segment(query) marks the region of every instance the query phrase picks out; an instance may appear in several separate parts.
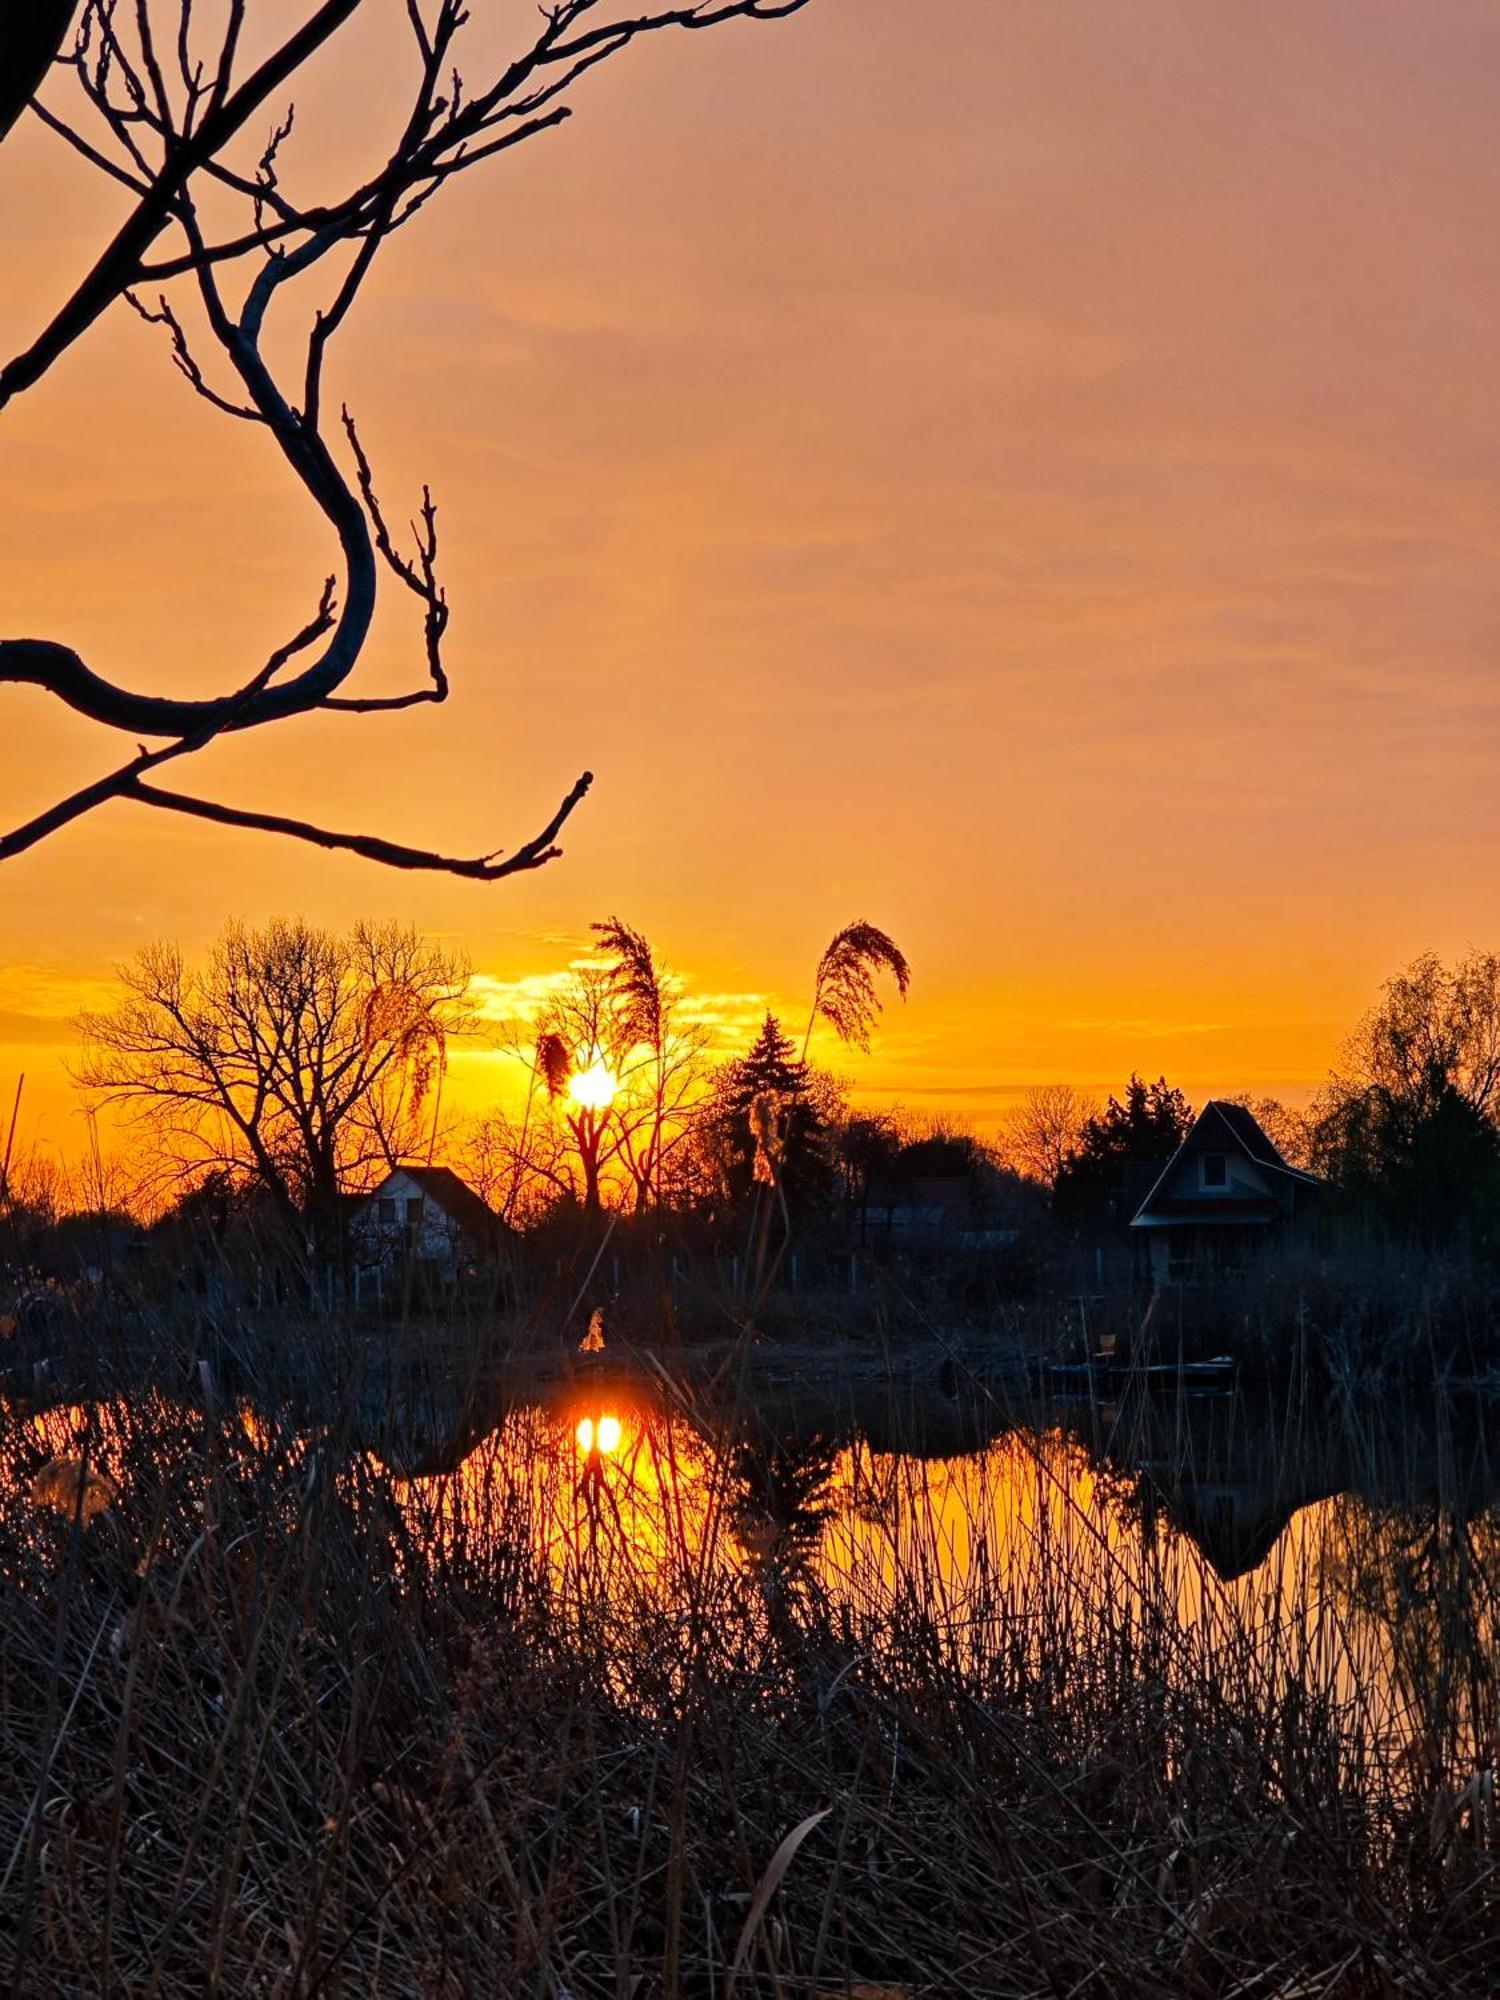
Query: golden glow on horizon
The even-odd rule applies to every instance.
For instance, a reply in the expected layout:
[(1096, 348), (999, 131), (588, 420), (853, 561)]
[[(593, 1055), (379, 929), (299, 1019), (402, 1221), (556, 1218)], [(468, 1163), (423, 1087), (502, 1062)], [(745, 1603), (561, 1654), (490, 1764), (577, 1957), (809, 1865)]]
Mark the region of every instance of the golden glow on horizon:
[[(90, 1140), (68, 1077), (76, 1014), (119, 998), (108, 968), (161, 938), (198, 964), (226, 921), (406, 919), (473, 957), (495, 1019), (539, 1005), (599, 917), (617, 910), (730, 1013), (715, 1053), (743, 1048), (768, 1004), (796, 1031), (818, 949), (856, 914), (891, 930), (915, 968), (910, 1005), (889, 1010), (869, 1062), (814, 1039), (863, 1104), (949, 1114), (991, 1131), (1030, 1084), (1065, 1081), (1094, 1096), (1163, 1072), (1195, 1101), (1244, 1089), (1305, 1104), (1383, 979), (1419, 952), (1499, 943), (1498, 402), (1491, 394), (1500, 303), (1489, 23), (1471, 0), (1385, 10), (1366, 34), (1357, 8), (1175, 9), (1167, 54), (1104, 0), (951, 0), (951, 37), (899, 0), (824, 0), (784, 25), (652, 49), (557, 137), (453, 184), (392, 246), (335, 362), (397, 506), (428, 477), (444, 511), (443, 580), (454, 605), (454, 700), (363, 725), (333, 716), (218, 742), (197, 775), (204, 794), (462, 854), (530, 833), (585, 764), (600, 776), (555, 865), (495, 887), (408, 875), (119, 803), (0, 868), (0, 1113), (26, 1071), (17, 1154), (84, 1161)], [(332, 555), (274, 454), (186, 390), (154, 330), (117, 308), (3, 416), (0, 624), (71, 645), (97, 671), (166, 695), (236, 688), (302, 622)], [(34, 119), (7, 135), (0, 226), (0, 361), (25, 347), (117, 225), (116, 194)], [(297, 170), (319, 189), (359, 178), (404, 32), (399, 9), (359, 10), (334, 60), (298, 84)], [(0, 687), (0, 795), (17, 823), (116, 763), (129, 746), (26, 687)], [(456, 1051), (444, 1112), (525, 1114), (521, 1069), (471, 1042)], [(404, 693), (421, 640), (390, 597), (352, 694)]]

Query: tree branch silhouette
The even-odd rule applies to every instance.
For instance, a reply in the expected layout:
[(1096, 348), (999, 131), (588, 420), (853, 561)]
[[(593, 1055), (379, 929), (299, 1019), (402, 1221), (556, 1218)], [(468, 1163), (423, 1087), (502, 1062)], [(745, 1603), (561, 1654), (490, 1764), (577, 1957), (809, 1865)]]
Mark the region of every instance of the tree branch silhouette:
[(65, 40), (78, 0), (32, 0), (32, 5), (10, 5), (0, 11), (0, 141), (9, 132), (35, 94)]
[[(123, 299), (167, 334), (174, 363), (195, 393), (221, 414), (256, 424), (325, 519), (340, 549), (341, 579), (325, 589), (317, 617), (232, 694), (183, 700), (123, 687), (56, 638), (0, 639), (0, 682), (38, 686), (89, 719), (139, 738), (172, 739), (127, 761), (0, 839), (0, 862), (115, 799), (354, 852), (383, 864), (492, 880), (554, 859), (557, 835), (593, 781), (580, 776), (542, 831), (514, 849), (461, 860), (365, 834), (337, 832), (279, 813), (220, 804), (160, 787), (147, 774), (204, 750), (219, 737), (322, 711), (369, 715), (447, 699), (451, 685), (441, 650), (450, 612), (438, 572), (437, 505), (424, 486), (411, 555), (399, 549), (377, 498), (371, 463), (349, 411), (341, 412), (351, 476), (322, 428), (323, 382), (332, 342), (352, 311), (382, 246), (456, 175), (557, 128), (572, 114), (567, 98), (588, 73), (651, 33), (791, 16), (809, 0), (716, 0), (619, 15), (599, 0), (559, 0), (543, 9), (535, 39), (476, 90), (464, 85), (455, 50), (468, 17), (462, 0), (407, 0), (413, 80), (403, 121), (384, 163), (356, 186), (321, 202), (294, 198), (282, 173), (282, 155), (295, 131), (292, 111), (279, 118), (258, 153), (236, 155), (250, 121), (334, 41), (367, 0), (326, 0), (253, 69), (242, 75), (239, 48), (247, 0), (226, 0), (211, 35), (189, 0), (83, 0), (83, 6), (40, 0), (22, 34), (0, 90), (0, 132), (20, 88), (31, 97), (50, 62), (71, 76), (90, 128), (37, 101), (38, 117), (97, 171), (136, 196), (133, 209), (78, 286), (29, 347), (0, 369), (0, 409), (36, 383), (109, 306)], [(422, 604), (426, 680), (404, 695), (362, 696), (345, 690), (367, 642), (383, 571)], [(272, 368), (264, 338), (272, 320), (283, 333), (302, 309), (296, 387)], [(215, 219), (237, 203), (242, 226), (210, 229), (202, 197), (213, 190)], [(296, 302), (323, 275), (326, 302), (307, 310)], [(192, 314), (164, 289), (180, 279), (197, 299)], [(163, 287), (152, 306), (137, 295), (144, 285)], [(164, 236), (178, 242), (151, 259)]]

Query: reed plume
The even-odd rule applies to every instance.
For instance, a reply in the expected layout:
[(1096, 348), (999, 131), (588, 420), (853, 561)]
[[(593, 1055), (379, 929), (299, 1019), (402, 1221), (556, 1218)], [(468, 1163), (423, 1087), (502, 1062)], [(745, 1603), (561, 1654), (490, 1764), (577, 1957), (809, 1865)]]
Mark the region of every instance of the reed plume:
[(812, 1010), (803, 1052), (805, 1058), (813, 1027), (819, 1017), (827, 1021), (842, 1042), (868, 1050), (873, 1028), (882, 1008), (875, 977), (882, 971), (890, 973), (903, 1000), (910, 986), (909, 962), (890, 936), (875, 926), (859, 919), (840, 930), (826, 949), (817, 967)]

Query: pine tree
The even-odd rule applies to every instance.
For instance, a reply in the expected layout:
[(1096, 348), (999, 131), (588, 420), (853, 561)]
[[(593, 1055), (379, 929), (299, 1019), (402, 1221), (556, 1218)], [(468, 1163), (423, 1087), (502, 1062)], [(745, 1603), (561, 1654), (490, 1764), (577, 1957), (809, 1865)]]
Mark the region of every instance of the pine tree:
[(1062, 1165), (1054, 1189), (1054, 1213), (1071, 1222), (1101, 1218), (1121, 1202), (1130, 1173), (1170, 1160), (1192, 1124), (1194, 1112), (1182, 1092), (1162, 1078), (1148, 1085), (1138, 1074), (1132, 1074), (1123, 1101), (1111, 1096), (1103, 1112), (1085, 1121), (1077, 1144)]
[(818, 1106), (818, 1075), (796, 1056), (794, 1045), (770, 1011), (747, 1055), (730, 1064), (722, 1075), (713, 1117), (719, 1153), (732, 1202), (745, 1200), (755, 1185), (757, 1152), (768, 1144), (756, 1134), (769, 1112), (774, 1122), (768, 1143), (775, 1175), (791, 1208), (806, 1207), (829, 1197), (833, 1181), (826, 1120)]

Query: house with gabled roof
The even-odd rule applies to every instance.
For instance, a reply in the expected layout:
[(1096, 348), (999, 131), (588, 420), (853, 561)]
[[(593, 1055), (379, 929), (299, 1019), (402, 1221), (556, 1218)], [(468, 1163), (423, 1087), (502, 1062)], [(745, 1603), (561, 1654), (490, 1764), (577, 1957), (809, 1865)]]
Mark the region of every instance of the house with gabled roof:
[(356, 1296), (382, 1296), (396, 1283), (418, 1277), (425, 1285), (449, 1288), (492, 1267), (517, 1240), (514, 1230), (457, 1173), (445, 1166), (402, 1165), (392, 1168), (376, 1187), (350, 1204), (347, 1226)]
[(1138, 1204), (1129, 1226), (1145, 1242), (1151, 1275), (1158, 1279), (1181, 1276), (1200, 1268), (1240, 1261), (1257, 1247), (1297, 1225), (1312, 1209), (1327, 1185), (1316, 1176), (1289, 1164), (1246, 1106), (1215, 1099), (1205, 1105), (1175, 1153)]

